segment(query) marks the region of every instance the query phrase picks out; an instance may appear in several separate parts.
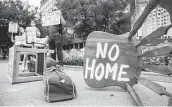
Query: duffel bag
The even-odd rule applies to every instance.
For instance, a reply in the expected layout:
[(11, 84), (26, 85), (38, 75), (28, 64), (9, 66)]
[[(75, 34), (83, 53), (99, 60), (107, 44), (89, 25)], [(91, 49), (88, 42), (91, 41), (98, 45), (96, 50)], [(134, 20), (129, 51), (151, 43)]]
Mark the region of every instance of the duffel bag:
[(75, 85), (69, 76), (66, 75), (66, 74), (55, 67), (50, 67), (52, 68), (47, 68), (47, 70), (48, 71), (44, 72), (44, 76), (43, 81), (45, 85), (44, 92), (46, 101), (51, 102), (55, 102), (69, 100), (75, 99), (76, 97), (77, 92), (76, 89)]

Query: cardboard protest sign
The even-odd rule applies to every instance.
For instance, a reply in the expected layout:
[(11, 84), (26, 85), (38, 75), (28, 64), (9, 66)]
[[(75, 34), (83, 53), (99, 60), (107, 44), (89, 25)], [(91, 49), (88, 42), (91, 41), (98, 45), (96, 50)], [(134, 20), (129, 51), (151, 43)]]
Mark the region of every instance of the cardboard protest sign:
[[(83, 72), (84, 79), (87, 85), (94, 88), (101, 88), (111, 86), (119, 86), (123, 88), (124, 88), (125, 84), (128, 83), (133, 86), (136, 82), (135, 77), (139, 77), (141, 73), (142, 69), (149, 72), (153, 72), (165, 75), (169, 75), (172, 74), (172, 71), (168, 64), (166, 65), (143, 65), (143, 57), (148, 57), (166, 55), (170, 54), (172, 52), (172, 48), (171, 45), (161, 45), (157, 48), (153, 50), (143, 53), (141, 50), (141, 44), (138, 48), (137, 45), (136, 40), (128, 40), (128, 33), (121, 35), (116, 35), (98, 31), (94, 32), (92, 32), (88, 37), (86, 43), (84, 57), (84, 74)], [(151, 39), (153, 38), (148, 37)]]
[(17, 23), (13, 22), (9, 22), (9, 25), (8, 32), (13, 33), (17, 33), (18, 25)]
[(59, 11), (55, 11), (51, 12), (46, 12), (42, 14), (42, 25), (45, 26), (57, 25), (60, 24), (60, 20), (61, 12)]
[(119, 86), (123, 88), (123, 87), (127, 82), (131, 85), (135, 84), (136, 83), (135, 76), (140, 76), (141, 70), (138, 68), (139, 62), (137, 49), (134, 47), (132, 42), (128, 41), (127, 36), (128, 38), (128, 33), (121, 35), (115, 35), (103, 32), (92, 32), (88, 37), (86, 43), (84, 57), (84, 79), (87, 85), (94, 88), (101, 88), (111, 86)]
[(34, 42), (37, 37), (39, 31), (38, 30), (36, 27), (27, 27), (25, 31), (26, 31), (26, 33), (27, 43), (31, 43)]
[(26, 44), (26, 39), (25, 35), (21, 35), (23, 36), (15, 36), (15, 45), (17, 45)]

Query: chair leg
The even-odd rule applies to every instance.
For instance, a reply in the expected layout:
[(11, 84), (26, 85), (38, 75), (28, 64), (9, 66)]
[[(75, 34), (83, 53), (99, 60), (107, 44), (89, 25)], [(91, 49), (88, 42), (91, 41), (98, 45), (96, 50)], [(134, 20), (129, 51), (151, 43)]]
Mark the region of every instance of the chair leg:
[(28, 53), (24, 54), (24, 58), (23, 62), (24, 60), (24, 66), (23, 64), (24, 68), (23, 71), (24, 73), (26, 69), (26, 65), (28, 54), (26, 54)]

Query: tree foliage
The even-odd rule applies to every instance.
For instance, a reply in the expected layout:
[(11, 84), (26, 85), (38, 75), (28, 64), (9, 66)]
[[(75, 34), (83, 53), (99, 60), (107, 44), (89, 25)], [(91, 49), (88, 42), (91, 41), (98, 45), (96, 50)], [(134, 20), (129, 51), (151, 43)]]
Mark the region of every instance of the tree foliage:
[(126, 7), (128, 4), (129, 3), (124, 0), (63, 0), (57, 4), (58, 7), (62, 12), (65, 19), (68, 23), (70, 26), (74, 26), (75, 30), (75, 34), (76, 33), (84, 38), (86, 38), (90, 32), (97, 30), (102, 31), (119, 34), (122, 33), (120, 32), (124, 33), (127, 31), (129, 31), (129, 29), (122, 30), (124, 26), (124, 28), (126, 28), (125, 25), (129, 26), (129, 20), (128, 13), (125, 12)]
[(0, 19), (8, 19), (8, 21), (11, 21), (18, 22), (20, 26), (24, 27), (28, 26), (30, 20), (35, 19), (35, 16), (37, 13), (38, 8), (37, 7), (33, 7), (31, 6), (26, 2), (25, 2), (18, 0), (3, 0), (5, 1), (0, 1)]

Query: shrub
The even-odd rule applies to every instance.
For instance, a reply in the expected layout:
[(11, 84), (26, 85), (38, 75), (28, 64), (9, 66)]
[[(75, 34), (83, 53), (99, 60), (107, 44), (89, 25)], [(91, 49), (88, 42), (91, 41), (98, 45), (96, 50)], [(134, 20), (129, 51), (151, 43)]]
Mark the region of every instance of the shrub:
[(73, 49), (69, 50), (63, 51), (64, 59), (64, 65), (70, 65), (83, 66), (84, 51), (82, 50)]
[(168, 65), (169, 61), (172, 61), (172, 55), (167, 55), (169, 56), (165, 55), (167, 56), (163, 56), (151, 57), (147, 58), (143, 57), (143, 64), (148, 65)]

